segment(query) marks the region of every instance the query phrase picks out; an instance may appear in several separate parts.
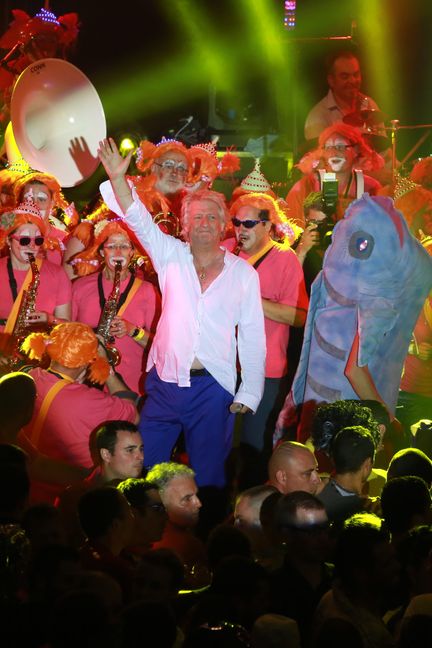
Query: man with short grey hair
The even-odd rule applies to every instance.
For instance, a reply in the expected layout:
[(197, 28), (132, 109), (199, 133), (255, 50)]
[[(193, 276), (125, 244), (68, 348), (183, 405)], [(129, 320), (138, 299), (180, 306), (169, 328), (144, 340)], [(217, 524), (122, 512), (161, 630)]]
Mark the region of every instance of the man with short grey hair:
[(157, 485), (162, 502), (169, 517), (161, 540), (153, 545), (153, 548), (168, 548), (173, 550), (179, 557), (185, 567), (185, 576), (188, 587), (198, 587), (208, 584), (209, 580), (206, 552), (203, 544), (194, 534), (194, 528), (198, 522), (200, 509), (202, 505), (197, 495), (198, 491), (194, 471), (187, 466), (174, 462), (163, 462), (152, 467), (147, 475), (147, 480)]

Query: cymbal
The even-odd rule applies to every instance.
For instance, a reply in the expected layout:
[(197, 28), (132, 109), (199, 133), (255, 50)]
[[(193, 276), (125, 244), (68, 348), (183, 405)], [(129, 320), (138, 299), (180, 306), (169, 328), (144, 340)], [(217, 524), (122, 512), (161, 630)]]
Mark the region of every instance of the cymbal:
[(348, 114), (343, 117), (343, 122), (355, 126), (364, 126), (362, 125), (373, 126), (382, 123), (385, 119), (386, 115), (381, 111), (377, 109), (363, 109), (365, 110), (354, 111)]
[(389, 148), (390, 144), (389, 138), (384, 135), (377, 134), (370, 131), (363, 131), (362, 133), (364, 138), (370, 146), (374, 150), (379, 153)]

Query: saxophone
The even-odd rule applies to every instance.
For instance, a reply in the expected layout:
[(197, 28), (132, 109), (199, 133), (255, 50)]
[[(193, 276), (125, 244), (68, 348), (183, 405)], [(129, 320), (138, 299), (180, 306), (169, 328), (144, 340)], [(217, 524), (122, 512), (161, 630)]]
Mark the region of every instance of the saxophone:
[(40, 280), (40, 273), (33, 253), (28, 255), (32, 277), (27, 290), (23, 291), (22, 297), (17, 317), (15, 323), (11, 338), (12, 342), (10, 358), (8, 365), (8, 371), (17, 371), (23, 364), (28, 366), (29, 360), (23, 358), (19, 352), (20, 346), (30, 331), (30, 327), (26, 323), (28, 316), (35, 311), (35, 306)]
[(101, 335), (104, 341), (109, 363), (113, 366), (117, 366), (121, 359), (120, 353), (114, 344), (115, 340), (110, 334), (110, 328), (113, 320), (117, 313), (117, 309), (120, 296), (120, 280), (122, 268), (122, 264), (121, 261), (116, 261), (115, 264), (113, 287), (111, 292), (105, 303), (96, 332), (97, 334)]

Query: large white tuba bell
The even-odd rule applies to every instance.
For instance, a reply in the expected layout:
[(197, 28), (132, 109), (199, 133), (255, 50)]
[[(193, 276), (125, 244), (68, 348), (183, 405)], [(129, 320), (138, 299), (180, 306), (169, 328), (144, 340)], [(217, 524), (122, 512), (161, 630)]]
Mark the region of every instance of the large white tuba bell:
[(87, 77), (77, 67), (66, 61), (55, 58), (48, 58), (37, 61), (26, 68), (16, 81), (11, 100), (11, 131), (6, 136), (6, 150), (13, 158), (19, 152), (32, 168), (55, 175), (62, 187), (72, 187), (78, 185), (94, 173), (99, 163), (97, 152), (99, 141), (106, 137), (106, 121), (101, 101), (94, 87)]

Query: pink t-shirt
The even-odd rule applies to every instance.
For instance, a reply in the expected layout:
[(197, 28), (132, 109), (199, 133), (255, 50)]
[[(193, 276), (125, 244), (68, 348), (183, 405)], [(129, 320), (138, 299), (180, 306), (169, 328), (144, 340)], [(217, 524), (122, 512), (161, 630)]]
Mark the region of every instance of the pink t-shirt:
[[(273, 248), (258, 266), (257, 270), (259, 277), (262, 298), (275, 302), (306, 310), (308, 306), (308, 298), (305, 286), (302, 267), (293, 251), (275, 244)], [(287, 374), (287, 350), (290, 326), (264, 317), (267, 349), (265, 378), (279, 378)], [(228, 238), (221, 244), (231, 251), (235, 246), (237, 241), (233, 238)], [(239, 256), (246, 259), (249, 257), (244, 252), (240, 252)]]
[[(36, 310), (43, 311), (53, 314), (56, 307), (67, 304), (71, 302), (72, 291), (71, 282), (63, 269), (47, 260), (43, 260), (40, 270), (40, 282), (37, 293), (36, 304)], [(9, 280), (7, 268), (7, 257), (0, 258), (0, 319), (6, 320), (13, 306), (13, 300)], [(14, 269), (13, 272), (17, 286), (17, 292), (19, 292), (27, 274), (27, 270), (18, 270)], [(4, 325), (1, 325), (0, 329), (4, 330)]]
[[(77, 279), (73, 284), (72, 307), (72, 320), (84, 322), (96, 330), (101, 314), (98, 289), (98, 272), (88, 276)], [(148, 282), (143, 281), (124, 311), (121, 317), (138, 327), (142, 327), (147, 331), (155, 331), (157, 322), (160, 312), (160, 299), (155, 287)], [(121, 375), (129, 388), (138, 393), (143, 393), (143, 377), (146, 361), (146, 355), (143, 348), (129, 336), (116, 338), (115, 345), (121, 355), (121, 360), (116, 369)], [(111, 294), (113, 283), (103, 276), (102, 285), (105, 298)], [(120, 283), (121, 294), (125, 289), (129, 281), (129, 277)]]
[(122, 420), (134, 422), (136, 417), (136, 409), (132, 401), (116, 397), (98, 389), (77, 383), (69, 383), (56, 394), (49, 408), (38, 443), (32, 439), (32, 427), (40, 410), (43, 401), (48, 391), (59, 379), (56, 375), (38, 367), (28, 372), (36, 382), (37, 395), (33, 419), (24, 431), (30, 440), (35, 444), (39, 451), (51, 458), (62, 460), (74, 465), (90, 468), (93, 464), (89, 448), (89, 437), (92, 430), (103, 422), (109, 420)]
[(61, 266), (63, 258), (64, 250), (64, 239), (68, 236), (68, 232), (60, 229), (50, 224), (47, 230), (46, 234), (46, 238), (57, 239), (61, 244), (60, 249), (48, 250), (46, 252), (46, 257), (50, 262)]

